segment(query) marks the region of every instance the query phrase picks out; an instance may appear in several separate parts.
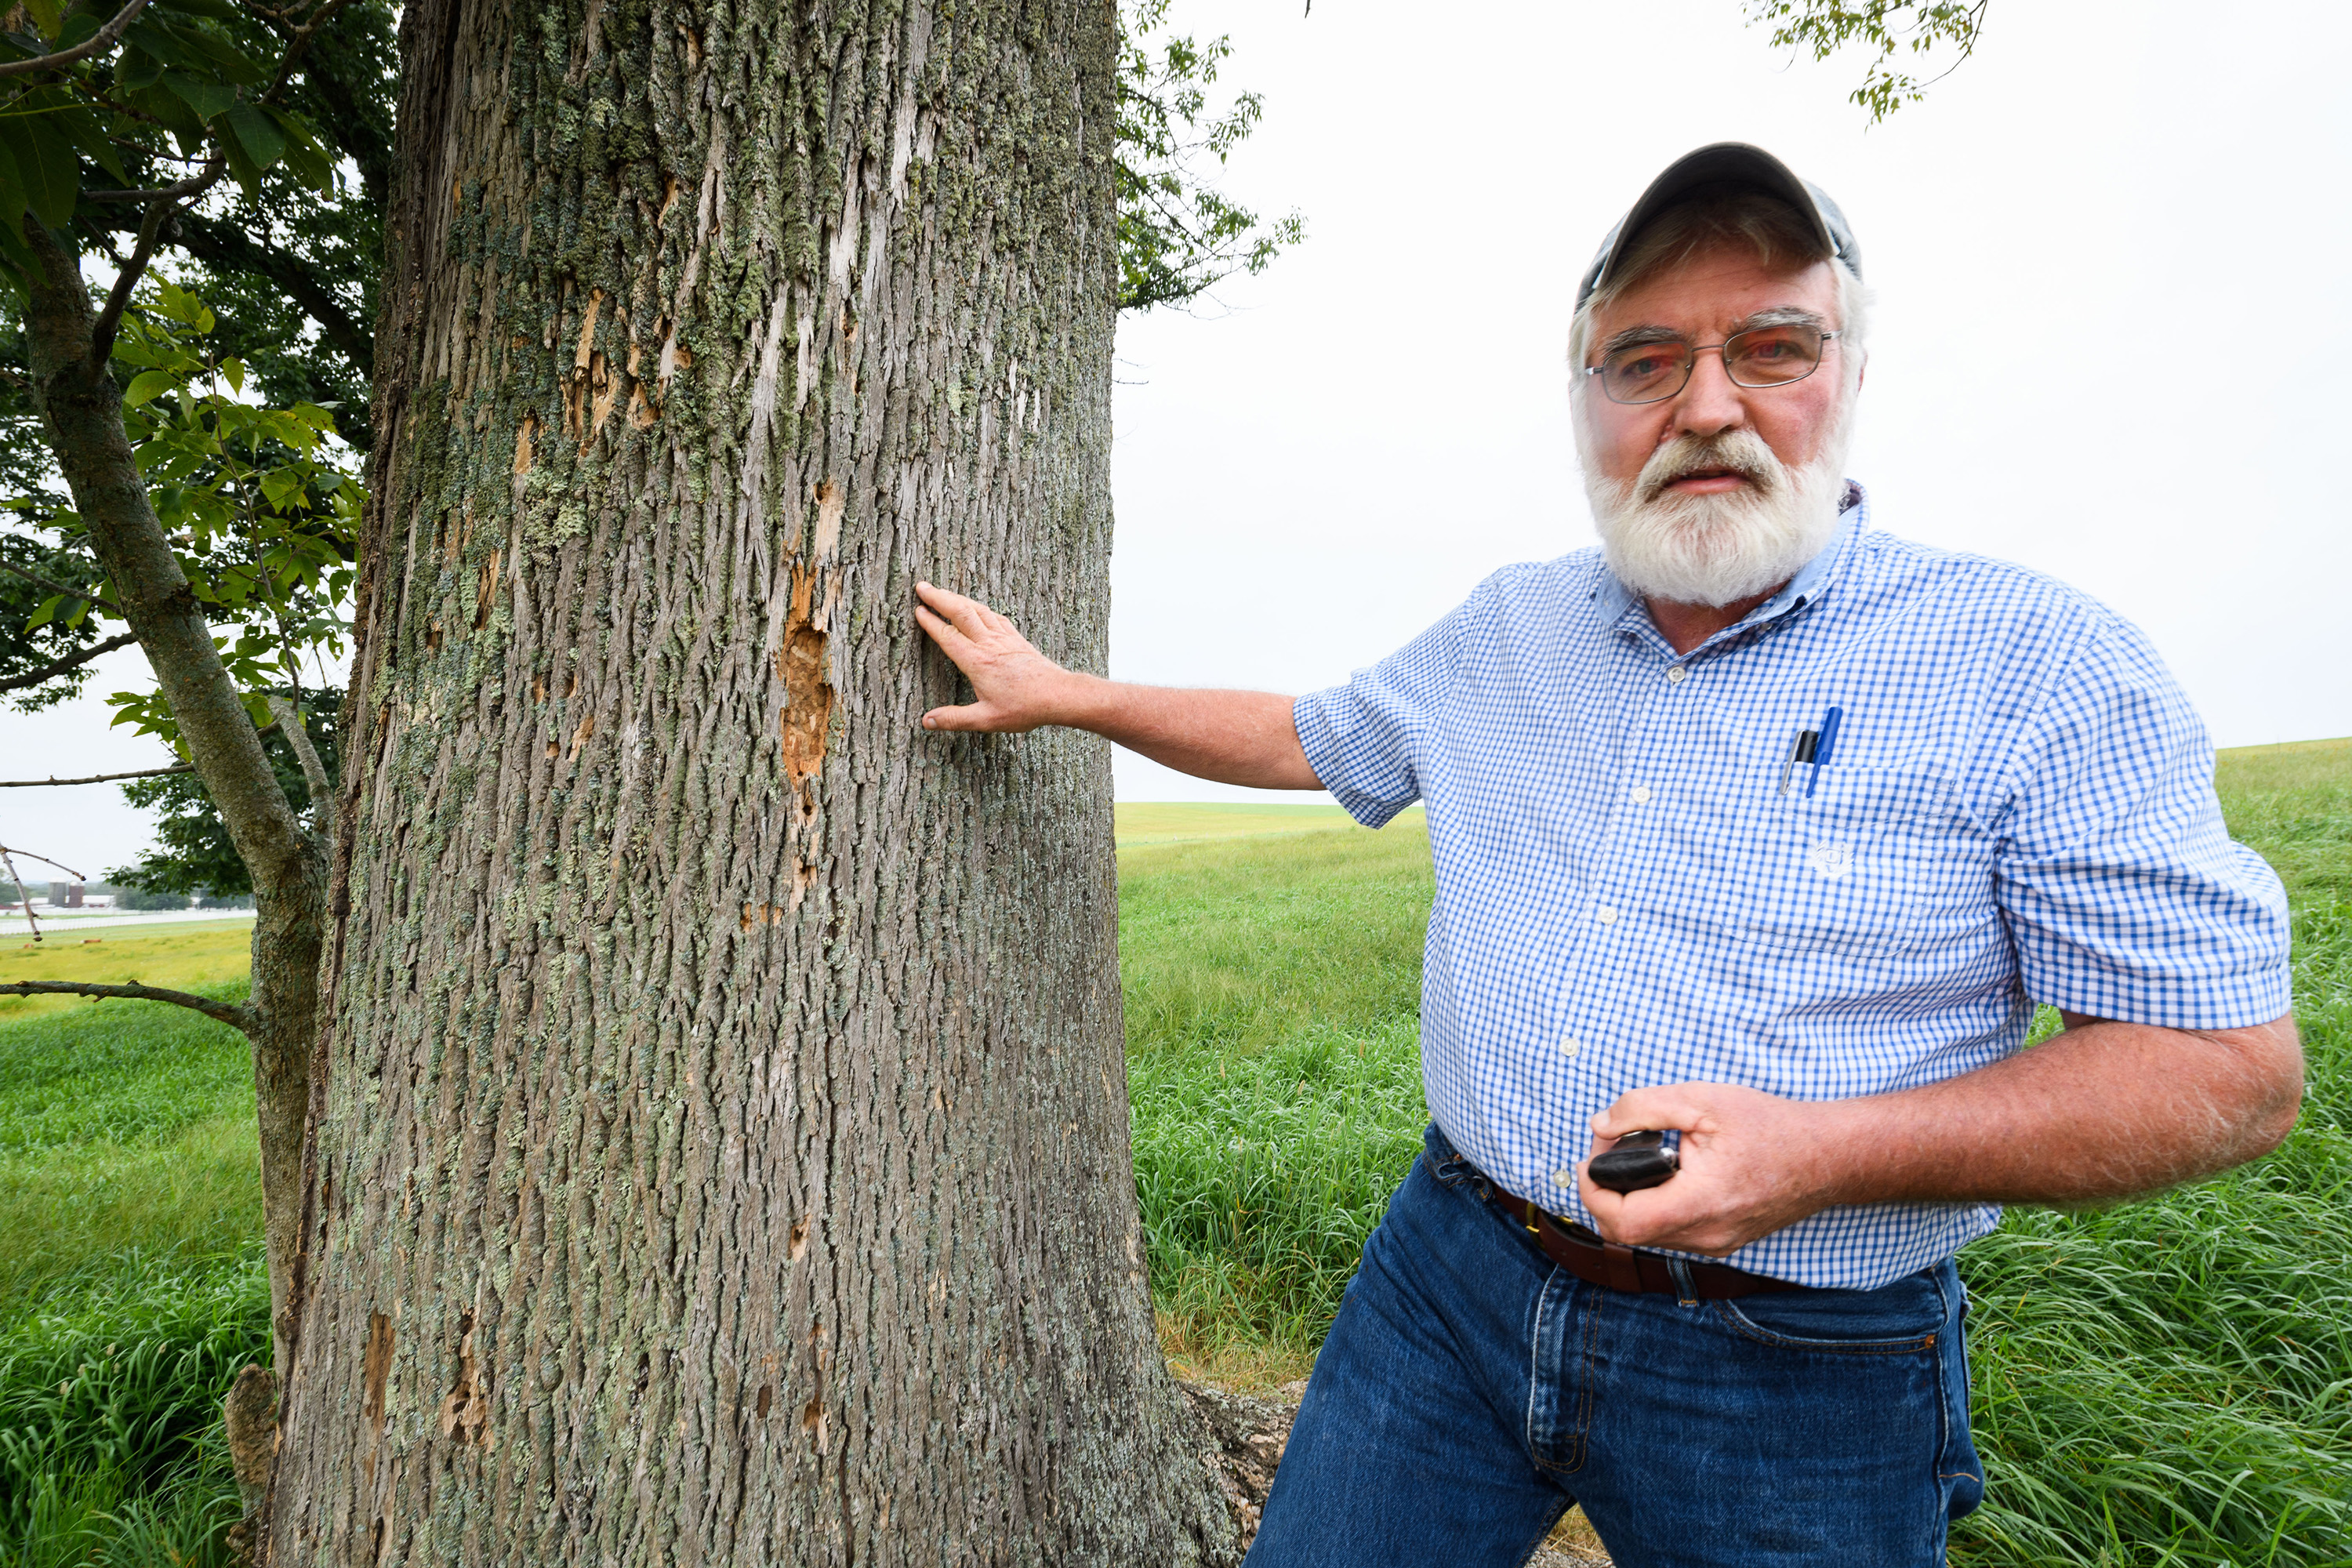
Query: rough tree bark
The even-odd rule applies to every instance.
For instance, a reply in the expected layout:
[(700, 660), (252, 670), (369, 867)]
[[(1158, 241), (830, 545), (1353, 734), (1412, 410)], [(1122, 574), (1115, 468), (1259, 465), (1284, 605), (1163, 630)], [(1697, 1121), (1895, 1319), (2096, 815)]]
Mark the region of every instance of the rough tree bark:
[(1234, 1525), (1154, 1344), (1127, 1134), (1107, 748), (1087, 737), (929, 737), (916, 721), (956, 686), (908, 617), (919, 574), (987, 595), (1064, 662), (1100, 669), (1106, 650), (1116, 19), (1108, 0), (701, 4), (699, 0), (418, 0), (403, 18), (406, 62), (350, 734), (293, 1355), (269, 1525), (274, 1563), (1162, 1563), (1230, 1561)]
[[(215, 648), (209, 624), (155, 514), (123, 425), (121, 394), (94, 338), (95, 313), (74, 254), (28, 217), (25, 233), (41, 270), (29, 279), (24, 325), (33, 388), (53, 449), (113, 596), (146, 656), (178, 723), (191, 760), (250, 875), (257, 908), (249, 999), (228, 1018), (250, 1037), (254, 1054), (260, 1157), (277, 1363), (286, 1363), (289, 1291), (299, 1216), (310, 1068), (319, 1031), (319, 964), (326, 920), (326, 855), (322, 841), (304, 829), (279, 786), (233, 679)], [(112, 994), (177, 997), (151, 988), (109, 988)]]

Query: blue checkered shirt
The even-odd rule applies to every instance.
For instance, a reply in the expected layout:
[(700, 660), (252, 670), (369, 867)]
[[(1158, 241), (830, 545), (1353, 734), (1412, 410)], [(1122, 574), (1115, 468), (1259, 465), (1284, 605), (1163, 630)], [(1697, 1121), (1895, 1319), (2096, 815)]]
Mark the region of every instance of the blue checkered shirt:
[[(2107, 1018), (2200, 1030), (2254, 1025), (2288, 1012), (2288, 923), (2281, 884), (2261, 858), (2226, 836), (2203, 727), (2142, 634), (2089, 596), (2018, 565), (1914, 544), (1875, 531), (1855, 486), (1832, 543), (1779, 594), (1686, 656), (1678, 656), (1593, 550), (1499, 570), (1432, 629), (1345, 684), (1298, 700), (1296, 730), (1316, 774), (1357, 819), (1373, 827), (1424, 801), (1437, 885), (1426, 941), (1422, 1038), (1427, 1105), (1453, 1144), (1507, 1186), (1587, 1223), (1571, 1167), (1590, 1151), (1589, 1119), (1631, 1089), (1708, 1080), (1811, 1100), (1902, 1090), (1981, 1068), (2021, 1048), (2035, 1002)], [(1994, 1205), (1906, 1203), (1832, 1208), (1748, 1246), (1728, 1261), (1803, 1285), (1870, 1289), (1936, 1262), (1996, 1226)], [(1787, 765), (1793, 740), (1837, 706), (1843, 718), (1826, 763)]]

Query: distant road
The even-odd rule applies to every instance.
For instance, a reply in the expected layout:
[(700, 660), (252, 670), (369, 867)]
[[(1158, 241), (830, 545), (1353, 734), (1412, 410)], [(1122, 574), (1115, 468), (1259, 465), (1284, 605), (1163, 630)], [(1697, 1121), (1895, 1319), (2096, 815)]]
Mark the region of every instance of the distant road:
[[(191, 910), (78, 913), (72, 911), (39, 912), (36, 915), (44, 938), (99, 928), (145, 927), (210, 921), (249, 921), (254, 918), (255, 910)], [(32, 928), (23, 915), (0, 916), (0, 938), (29, 935)]]

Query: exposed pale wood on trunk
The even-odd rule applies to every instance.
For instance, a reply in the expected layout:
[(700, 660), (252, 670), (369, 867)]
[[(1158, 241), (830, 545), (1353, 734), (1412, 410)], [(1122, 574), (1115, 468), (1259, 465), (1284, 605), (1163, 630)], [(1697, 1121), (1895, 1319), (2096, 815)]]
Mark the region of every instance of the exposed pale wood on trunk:
[(1165, 1563), (1231, 1561), (1234, 1524), (1153, 1341), (1127, 1134), (1107, 748), (1087, 736), (928, 737), (916, 723), (957, 681), (908, 617), (918, 574), (984, 595), (1066, 663), (1101, 669), (1107, 633), (1115, 15), (1105, 2), (753, 5), (422, 0), (405, 12), (402, 170), (393, 204), (359, 658), (352, 689), (328, 1033), (318, 1062), (299, 1330), (272, 1507), (275, 1563)]

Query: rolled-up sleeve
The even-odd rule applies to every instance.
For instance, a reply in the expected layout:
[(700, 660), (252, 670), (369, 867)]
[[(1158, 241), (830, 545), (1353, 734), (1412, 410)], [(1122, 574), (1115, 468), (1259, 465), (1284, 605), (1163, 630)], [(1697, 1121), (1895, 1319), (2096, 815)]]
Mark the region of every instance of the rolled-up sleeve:
[(1300, 744), (1318, 781), (1357, 821), (1379, 828), (1422, 796), (1420, 768), (1434, 715), (1456, 683), (1466, 618), (1474, 615), (1486, 591), (1486, 586), (1407, 645), (1370, 667), (1357, 670), (1347, 683), (1302, 696), (1294, 702), (1293, 719)]
[(2028, 992), (2036, 1001), (2102, 1018), (2180, 1028), (2216, 1029), (2259, 1025), (2284, 1015), (2291, 1005), (2287, 905), (2278, 878), (2258, 854), (2229, 838), (2212, 784), (2212, 754), (2204, 729), (2161, 661), (2134, 627), (2105, 616), (2089, 627), (2048, 695), (2023, 726), (2008, 769), (2009, 805), (1997, 866), (1997, 891)]

